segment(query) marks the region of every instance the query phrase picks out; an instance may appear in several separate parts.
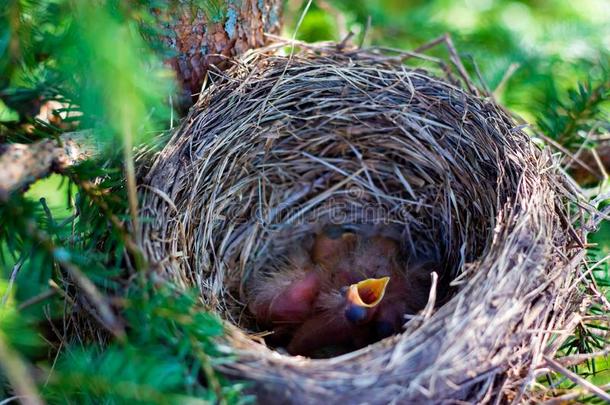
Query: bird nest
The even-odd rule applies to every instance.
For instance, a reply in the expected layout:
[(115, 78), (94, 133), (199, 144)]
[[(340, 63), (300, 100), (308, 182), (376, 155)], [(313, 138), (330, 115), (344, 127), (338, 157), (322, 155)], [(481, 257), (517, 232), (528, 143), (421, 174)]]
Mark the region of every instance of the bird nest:
[[(460, 400), (478, 402), (517, 400), (527, 395), (545, 355), (553, 357), (562, 341), (550, 332), (567, 327), (581, 298), (575, 278), (585, 256), (585, 230), (571, 224), (583, 221), (583, 212), (572, 208), (579, 197), (547, 151), (536, 144), (490, 96), (481, 96), (454, 57), (455, 75), (442, 62), (434, 75), (428, 70), (407, 67), (404, 62), (419, 55), (354, 49), (345, 46), (296, 44), (289, 56), (281, 56), (282, 46), (250, 52), (225, 73), (211, 73), (209, 86), (147, 173), (143, 181), (144, 249), (159, 275), (184, 288), (199, 287), (203, 302), (226, 321), (225, 342), (234, 352), (234, 362), (218, 366), (222, 373), (254, 382), (255, 393), (274, 402), (319, 403), (335, 402), (374, 403)], [(324, 223), (385, 223), (400, 227), (403, 248), (412, 253), (434, 252), (443, 264), (423, 310), (408, 318), (403, 332), (347, 354), (325, 359), (291, 356), (267, 346), (258, 334), (246, 305), (248, 279), (255, 277), (275, 254)]]

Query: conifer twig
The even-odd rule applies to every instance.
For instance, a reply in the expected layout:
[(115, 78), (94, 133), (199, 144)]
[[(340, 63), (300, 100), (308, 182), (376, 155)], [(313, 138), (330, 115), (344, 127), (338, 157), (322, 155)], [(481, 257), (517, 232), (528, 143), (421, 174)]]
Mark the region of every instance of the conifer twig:
[(136, 261), (136, 265), (145, 266), (145, 260), (141, 250), (121, 221), (108, 205), (104, 199), (99, 197), (99, 188), (93, 183), (89, 181), (79, 179), (78, 177), (72, 176), (70, 177), (92, 201), (95, 204), (99, 207), (111, 224), (118, 232), (118, 234), (125, 246), (125, 249), (133, 256)]
[(125, 336), (125, 331), (123, 326), (112, 310), (110, 305), (94, 284), (81, 270), (81, 269), (69, 260), (67, 253), (56, 247), (50, 237), (42, 231), (38, 229), (33, 221), (27, 221), (25, 225), (28, 233), (34, 239), (41, 245), (44, 250), (53, 255), (59, 265), (70, 277), (89, 299), (91, 304), (96, 308), (102, 321), (104, 326), (119, 340), (124, 340)]
[(227, 404), (226, 400), (223, 395), (222, 391), (222, 387), (218, 378), (211, 364), (211, 361), (208, 355), (198, 346), (196, 341), (191, 337), (191, 342), (195, 351), (199, 358), (202, 363), (202, 367), (208, 383), (214, 392), (219, 405), (225, 405)]
[(580, 124), (591, 118), (595, 113), (595, 107), (606, 99), (605, 95), (610, 89), (610, 80), (606, 80), (594, 87), (589, 89), (591, 93), (588, 93), (583, 105), (580, 109), (573, 109), (566, 115), (567, 121), (559, 133), (555, 135), (559, 143), (566, 143), (567, 139), (570, 135), (575, 134), (578, 129)]

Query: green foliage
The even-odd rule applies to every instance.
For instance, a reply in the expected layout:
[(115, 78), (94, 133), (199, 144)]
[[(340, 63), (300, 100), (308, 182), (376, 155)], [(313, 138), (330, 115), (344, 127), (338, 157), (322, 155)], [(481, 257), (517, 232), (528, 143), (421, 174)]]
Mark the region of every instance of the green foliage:
[(107, 134), (121, 139), (132, 136), (137, 144), (147, 139), (155, 128), (153, 123), (169, 119), (169, 111), (164, 102), (171, 93), (171, 74), (160, 66), (160, 62), (153, 53), (149, 51), (144, 41), (139, 34), (137, 23), (116, 12), (111, 1), (101, 10), (86, 2), (75, 2), (71, 13), (73, 20), (64, 37), (65, 43), (57, 48), (58, 68), (63, 72), (68, 72), (76, 79), (70, 83), (69, 92), (64, 96), (78, 105), (83, 113), (83, 125), (96, 128), (96, 134)]
[[(216, 362), (229, 360), (211, 339), (221, 336), (223, 332), (220, 320), (204, 311), (198, 302), (196, 292), (179, 292), (162, 288), (149, 291), (150, 299), (138, 293), (128, 298), (124, 310), (124, 314), (129, 324), (134, 325), (126, 343), (115, 342), (106, 347), (90, 346), (66, 350), (55, 366), (55, 371), (49, 370), (49, 383), (42, 392), (54, 402), (97, 403), (104, 401), (115, 403), (144, 403), (148, 404), (187, 403), (213, 403), (231, 398), (236, 402), (245, 402), (248, 398), (238, 396), (242, 386), (238, 384), (228, 384), (209, 372), (209, 366)], [(211, 375), (214, 382), (207, 383)]]
[[(44, 383), (43, 396), (53, 402), (96, 403), (107, 401), (114, 403), (199, 403), (230, 398), (241, 403), (249, 398), (238, 395), (242, 385), (221, 380), (210, 368), (215, 362), (231, 360), (226, 353), (220, 350), (213, 339), (222, 336), (223, 330), (220, 320), (205, 311), (197, 298), (197, 293), (172, 290), (170, 285), (164, 288), (130, 286), (129, 291), (121, 287), (122, 257), (115, 255), (124, 248), (122, 236), (108, 229), (111, 225), (99, 205), (107, 205), (117, 212), (125, 212), (123, 195), (99, 196), (102, 187), (77, 195), (75, 205), (82, 215), (74, 215), (59, 221), (42, 205), (17, 196), (0, 206), (0, 240), (4, 242), (3, 263), (13, 263), (14, 283), (9, 295), (6, 281), (1, 284), (0, 295), (4, 303), (0, 308), (0, 329), (11, 345), (34, 360), (45, 373), (39, 380)], [(66, 340), (61, 331), (46, 339), (52, 351), (59, 349), (53, 368), (49, 364), (51, 358), (41, 357), (42, 342), (35, 331), (49, 322), (57, 329), (62, 322), (66, 304), (88, 307), (95, 303), (75, 294), (70, 286), (73, 281), (69, 265), (88, 270), (86, 274), (100, 289), (121, 299), (119, 306), (128, 329), (126, 338), (114, 340), (102, 348), (96, 340), (88, 342), (87, 331), (76, 329), (73, 333), (83, 341)], [(43, 306), (31, 307), (27, 303), (49, 291), (49, 280), (59, 280), (51, 291), (58, 292), (45, 298)], [(98, 326), (113, 331), (113, 327), (102, 320)], [(100, 186), (108, 187), (114, 179), (109, 176)]]
[(555, 90), (548, 93), (546, 99), (541, 105), (541, 112), (537, 121), (537, 125), (545, 134), (569, 149), (574, 149), (584, 144), (590, 131), (608, 130), (608, 115), (604, 109), (610, 99), (610, 72), (607, 67), (599, 65), (600, 77), (589, 77), (586, 82), (579, 83), (577, 89), (568, 89), (563, 99)]
[(27, 327), (32, 323), (32, 317), (18, 311), (14, 295), (14, 291), (10, 283), (0, 279), (0, 330), (10, 345), (19, 351), (25, 354), (35, 354), (42, 348), (42, 341), (31, 328)]

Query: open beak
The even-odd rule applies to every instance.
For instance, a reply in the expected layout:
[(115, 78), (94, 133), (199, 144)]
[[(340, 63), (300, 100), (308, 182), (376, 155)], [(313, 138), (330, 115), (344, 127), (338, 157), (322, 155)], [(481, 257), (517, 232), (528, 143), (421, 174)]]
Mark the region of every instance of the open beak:
[(349, 287), (346, 294), (347, 305), (345, 315), (350, 322), (357, 323), (363, 323), (368, 321), (372, 316), (377, 306), (383, 299), (387, 285), (390, 279), (389, 277), (384, 277), (378, 279), (370, 278), (351, 285)]

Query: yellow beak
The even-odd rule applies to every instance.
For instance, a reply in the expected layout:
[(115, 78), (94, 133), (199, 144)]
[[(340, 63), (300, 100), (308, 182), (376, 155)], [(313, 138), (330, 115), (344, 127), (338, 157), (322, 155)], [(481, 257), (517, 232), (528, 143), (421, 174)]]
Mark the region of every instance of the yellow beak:
[(386, 288), (391, 277), (384, 277), (378, 279), (370, 278), (351, 285), (348, 290), (346, 298), (352, 304), (367, 308), (372, 308), (376, 306), (380, 303), (384, 296)]

